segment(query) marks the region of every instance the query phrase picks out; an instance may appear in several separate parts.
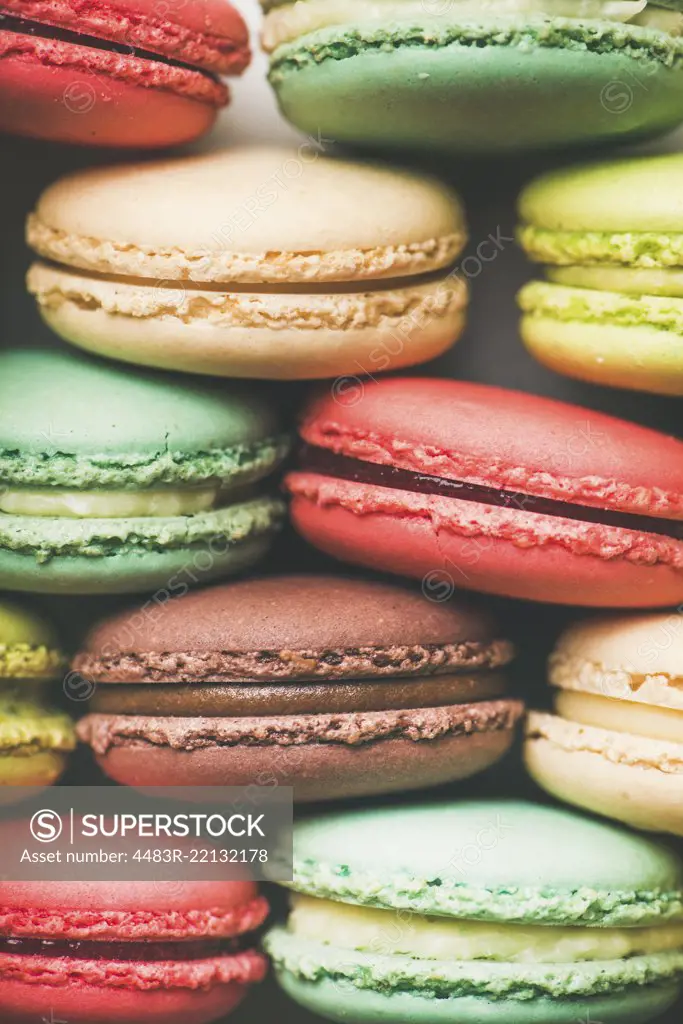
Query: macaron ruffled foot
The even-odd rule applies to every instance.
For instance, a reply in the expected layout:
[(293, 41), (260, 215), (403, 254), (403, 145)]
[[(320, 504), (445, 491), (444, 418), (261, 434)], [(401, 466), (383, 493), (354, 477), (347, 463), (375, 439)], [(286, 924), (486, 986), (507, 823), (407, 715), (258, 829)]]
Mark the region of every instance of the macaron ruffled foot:
[(555, 714), (532, 712), (528, 718), (525, 759), (528, 770), (539, 784), (558, 798), (641, 829), (683, 835), (683, 636), (679, 612), (665, 614), (595, 619), (576, 623), (560, 639), (549, 661), (549, 680), (556, 689)]
[(264, 555), (285, 514), (282, 500), (264, 494), (259, 482), (276, 468), (289, 446), (265, 397), (250, 391), (147, 373), (133, 375), (118, 366), (55, 349), (7, 351), (0, 355), (0, 586), (14, 590), (76, 594), (137, 592), (157, 589), (164, 594), (185, 592), (190, 586), (244, 569)]
[(288, 923), (271, 929), (264, 942), (284, 991), (309, 1010), (333, 1021), (373, 1024), (400, 1020), (439, 1024), (456, 1020), (465, 1024), (571, 1024), (581, 1019), (609, 1024), (640, 1024), (655, 1019), (676, 1001), (683, 976), (683, 869), (677, 857), (666, 848), (616, 828), (571, 813), (520, 802), (502, 801), (410, 805), (323, 814), (295, 826), (293, 898)]

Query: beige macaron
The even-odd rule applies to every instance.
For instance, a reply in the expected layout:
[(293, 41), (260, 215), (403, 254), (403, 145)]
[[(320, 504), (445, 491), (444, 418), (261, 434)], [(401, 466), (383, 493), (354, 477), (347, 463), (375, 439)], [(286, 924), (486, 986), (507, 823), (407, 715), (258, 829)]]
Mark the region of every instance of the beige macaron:
[(373, 164), (325, 158), (311, 142), (294, 149), (246, 148), (195, 157), (83, 171), (61, 179), (44, 192), (26, 226), (29, 245), (44, 259), (31, 267), (27, 283), (47, 324), (67, 341), (106, 357), (173, 370), (238, 377), (302, 379), (371, 374), (427, 361), (450, 347), (462, 332), (468, 288), (454, 263), (467, 240), (463, 212), (457, 194), (435, 179)]
[(534, 712), (529, 715), (524, 759), (531, 774), (541, 786), (560, 799), (643, 829), (683, 835), (683, 612), (595, 618), (574, 624), (560, 639), (549, 661), (549, 679), (557, 689), (554, 714)]

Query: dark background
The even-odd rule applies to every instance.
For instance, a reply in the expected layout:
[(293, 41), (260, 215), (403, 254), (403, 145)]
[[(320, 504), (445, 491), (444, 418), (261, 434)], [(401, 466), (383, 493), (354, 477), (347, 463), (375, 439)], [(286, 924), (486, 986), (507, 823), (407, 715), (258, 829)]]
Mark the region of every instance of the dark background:
[[(532, 361), (518, 339), (515, 293), (533, 272), (515, 245), (507, 244), (494, 263), (485, 264), (479, 277), (472, 281), (472, 303), (466, 335), (449, 354), (415, 371), (421, 375), (476, 380), (558, 398), (599, 409), (672, 433), (683, 435), (683, 401), (605, 389), (559, 377)], [(30, 345), (49, 338), (22, 283), (31, 256), (23, 244), (23, 223), (42, 188), (68, 169), (120, 159), (112, 154), (62, 148), (23, 140), (2, 139), (0, 149), (0, 345)], [(467, 204), (472, 249), (490, 234), (514, 235), (514, 204), (520, 184), (550, 162), (536, 158), (521, 164), (500, 157), (483, 165), (457, 166), (453, 159), (434, 168), (458, 184)], [(498, 607), (506, 630), (517, 640), (521, 653), (516, 669), (516, 688), (534, 703), (547, 702), (543, 663), (558, 632), (574, 611), (501, 600)], [(280, 123), (263, 78), (263, 63), (258, 62), (235, 91), (234, 107), (224, 115), (219, 128), (207, 145), (213, 147), (247, 139), (282, 141), (294, 135)], [(104, 614), (119, 600), (58, 598), (38, 600), (60, 624), (72, 647), (90, 621)], [(256, 991), (231, 1020), (236, 1024), (268, 1020), (312, 1024), (314, 1019), (278, 995), (270, 982)], [(546, 800), (520, 772), (518, 751), (502, 765), (458, 790), (462, 793), (529, 795)], [(334, 565), (287, 532), (280, 539), (268, 569), (321, 570)], [(84, 752), (79, 752), (67, 780), (83, 784), (99, 779)], [(297, 385), (277, 389), (292, 419), (304, 388)], [(654, 146), (654, 150), (683, 148), (683, 135)], [(669, 1024), (680, 1021), (682, 1006), (670, 1016)], [(250, 21), (254, 18), (251, 2), (245, 0)]]

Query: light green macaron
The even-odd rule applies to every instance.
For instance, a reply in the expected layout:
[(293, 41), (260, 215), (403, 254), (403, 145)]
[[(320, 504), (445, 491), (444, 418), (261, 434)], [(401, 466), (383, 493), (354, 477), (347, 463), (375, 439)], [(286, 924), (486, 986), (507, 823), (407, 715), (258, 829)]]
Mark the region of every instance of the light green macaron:
[(310, 1010), (337, 1022), (442, 1024), (569, 1024), (580, 1020), (627, 1024), (653, 1020), (675, 1001), (683, 974), (683, 867), (673, 851), (641, 837), (579, 815), (528, 803), (503, 801), (425, 803), (370, 809), (338, 811), (301, 821), (295, 828), (292, 910), (287, 925), (274, 927), (265, 939), (280, 983), (290, 996)]
[(53, 710), (43, 702), (46, 683), (59, 679), (66, 666), (66, 657), (51, 626), (39, 616), (23, 607), (1, 599), (0, 604), (0, 804), (7, 801), (9, 790), (2, 787), (49, 785), (63, 772), (68, 752), (75, 748), (75, 732), (70, 718), (61, 712)]
[(681, 15), (666, 0), (504, 0), (265, 0), (263, 43), (270, 56), (270, 79), (285, 117), (313, 137), (372, 148), (438, 150), (470, 154), (503, 153), (624, 141), (670, 130), (683, 120), (683, 44)]
[(287, 443), (268, 398), (248, 388), (140, 371), (57, 349), (7, 351), (0, 354), (0, 587), (17, 590), (71, 593), (119, 593), (161, 589), (169, 593), (185, 592), (189, 586), (241, 570), (263, 556), (285, 513), (282, 500), (265, 495), (258, 482), (272, 472), (287, 451)]
[(530, 258), (545, 265), (546, 281), (533, 281), (520, 291), (519, 302), (523, 312), (521, 332), (524, 343), (537, 359), (559, 373), (598, 384), (668, 395), (683, 396), (683, 155), (677, 154), (578, 167), (551, 173), (534, 182), (520, 195), (520, 241)]

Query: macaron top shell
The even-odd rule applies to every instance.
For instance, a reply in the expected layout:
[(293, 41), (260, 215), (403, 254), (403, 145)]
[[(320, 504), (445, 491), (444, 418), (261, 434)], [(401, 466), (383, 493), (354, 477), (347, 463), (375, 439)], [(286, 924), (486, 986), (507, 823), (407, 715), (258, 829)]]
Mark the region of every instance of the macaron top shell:
[(466, 919), (547, 925), (646, 926), (660, 922), (683, 920), (683, 869), (674, 853), (652, 841), (612, 826), (567, 811), (524, 802), (500, 800), (457, 803), (437, 803), (332, 812), (299, 822), (295, 828), (293, 890), (348, 903)]
[(365, 384), (362, 401), (342, 406), (328, 390), (311, 403), (304, 415), (300, 433), (306, 442), (342, 455), (417, 472), (566, 502), (672, 518), (683, 518), (683, 442), (596, 411), (514, 391), (483, 385), (449, 380), (396, 378)]
[(377, 165), (334, 160), (322, 156), (311, 141), (294, 150), (269, 147), (246, 148), (177, 160), (86, 170), (64, 177), (45, 191), (28, 223), (28, 243), (43, 256), (74, 267), (105, 273), (162, 278), (162, 286), (175, 279), (202, 282), (282, 282), (351, 281), (426, 273), (450, 264), (466, 241), (462, 209), (454, 192), (433, 179)]
[(239, 12), (224, 0), (194, 0), (190, 2), (160, 3), (156, 0), (3, 0), (3, 9), (14, 16), (84, 35), (141, 49), (208, 70), (225, 74), (237, 74), (246, 67), (250, 57), (247, 27)]
[(560, 637), (549, 661), (549, 679), (552, 684), (561, 688), (683, 711), (683, 620), (677, 611), (651, 614), (606, 616), (583, 620), (573, 624)]
[(512, 645), (500, 638), (493, 620), (474, 604), (454, 601), (436, 603), (411, 588), (365, 580), (297, 575), (250, 580), (200, 590), (155, 607), (134, 608), (102, 623), (91, 632), (74, 666), (94, 680), (161, 682), (193, 681), (193, 653), (196, 657), (195, 675), (203, 679), (207, 670), (207, 657), (220, 659), (211, 663), (222, 679), (257, 680), (419, 675), (500, 667), (512, 658)]
[(58, 677), (61, 670), (66, 664), (65, 655), (61, 650), (53, 628), (41, 617), (31, 611), (15, 604), (2, 600), (0, 604), (0, 681), (27, 679), (53, 679)]
[(9, 350), (0, 354), (0, 470), (4, 484), (53, 485), (69, 488), (95, 486), (147, 486), (157, 483), (189, 482), (215, 477), (263, 475), (277, 463), (283, 448), (272, 404), (247, 388), (141, 371), (134, 374), (124, 367), (61, 350)]
[(522, 193), (519, 202), (519, 212), (523, 221), (536, 227), (554, 231), (627, 232), (683, 232), (683, 154), (676, 153), (653, 157), (644, 157), (568, 168), (546, 174), (530, 184)]

